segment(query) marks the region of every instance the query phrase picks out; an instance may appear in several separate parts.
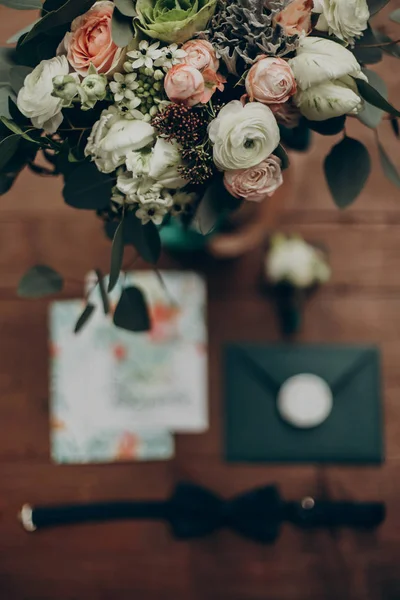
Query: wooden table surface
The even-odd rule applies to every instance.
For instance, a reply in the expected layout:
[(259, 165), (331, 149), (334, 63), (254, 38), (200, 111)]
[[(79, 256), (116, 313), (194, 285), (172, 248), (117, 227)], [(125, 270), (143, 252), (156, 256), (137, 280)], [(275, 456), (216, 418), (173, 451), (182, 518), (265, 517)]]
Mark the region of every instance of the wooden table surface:
[[(281, 214), (281, 229), (301, 233), (309, 240), (322, 241), (330, 249), (333, 279), (307, 306), (301, 341), (378, 343), (382, 351), (386, 431), (386, 463), (381, 467), (338, 467), (251, 465), (226, 464), (222, 458), (221, 347), (228, 340), (277, 341), (278, 335), (271, 308), (257, 287), (262, 255), (260, 249), (236, 261), (193, 263), (207, 274), (209, 288), (210, 430), (203, 435), (178, 435), (175, 460), (164, 463), (93, 466), (54, 466), (49, 459), (48, 424), (48, 391), (47, 302), (17, 300), (14, 289), (20, 276), (30, 265), (46, 261), (77, 282), (94, 266), (108, 267), (109, 246), (94, 215), (64, 207), (60, 194), (61, 182), (23, 173), (13, 190), (0, 200), (0, 600), (254, 600), (400, 600), (400, 192), (382, 176), (372, 132), (353, 121), (348, 130), (369, 146), (375, 169), (359, 202), (343, 213), (334, 208), (322, 175), (321, 163), (333, 140), (317, 136), (310, 154), (292, 156), (291, 182)], [(224, 532), (208, 539), (185, 543), (173, 541), (162, 524), (126, 522), (79, 526), (26, 534), (17, 523), (16, 514), (22, 503), (55, 503), (106, 499), (165, 498), (176, 481), (188, 478), (227, 496), (260, 484), (277, 482), (285, 496), (295, 499), (326, 490), (332, 497), (386, 501), (388, 510), (387, 521), (376, 534), (356, 534), (352, 531), (304, 533), (285, 526), (277, 545), (263, 548)], [(0, 38), (3, 43), (10, 34), (34, 18), (30, 14), (0, 9)], [(391, 98), (400, 105), (399, 62), (388, 57), (378, 69), (389, 84)], [(400, 168), (399, 146), (386, 123), (379, 128), (382, 141)], [(67, 286), (63, 297), (75, 297), (81, 291), (78, 283)], [(163, 266), (176, 266), (180, 263), (164, 256)], [(390, 1), (390, 10), (400, 7), (399, 1)], [(396, 25), (391, 24), (388, 32), (396, 36)]]

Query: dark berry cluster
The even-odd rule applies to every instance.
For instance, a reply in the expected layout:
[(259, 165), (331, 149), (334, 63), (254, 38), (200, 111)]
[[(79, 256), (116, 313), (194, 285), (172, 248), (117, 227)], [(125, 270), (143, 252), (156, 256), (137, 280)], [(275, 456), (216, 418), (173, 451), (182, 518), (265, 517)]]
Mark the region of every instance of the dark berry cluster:
[(221, 108), (220, 106), (201, 106), (189, 107), (172, 103), (161, 113), (155, 116), (152, 121), (153, 126), (161, 136), (170, 141), (174, 140), (179, 143), (182, 149), (182, 157), (185, 164), (179, 169), (183, 177), (193, 184), (205, 184), (213, 175), (215, 169), (212, 154), (212, 149), (208, 139), (207, 129), (210, 122)]

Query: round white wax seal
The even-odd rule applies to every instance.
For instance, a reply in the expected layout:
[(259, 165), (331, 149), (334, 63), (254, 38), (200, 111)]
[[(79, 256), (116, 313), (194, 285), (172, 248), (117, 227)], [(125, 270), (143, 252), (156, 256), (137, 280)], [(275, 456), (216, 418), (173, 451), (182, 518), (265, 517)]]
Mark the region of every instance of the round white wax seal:
[(318, 426), (325, 421), (331, 412), (333, 404), (333, 398), (331, 390), (327, 383), (320, 377), (316, 375), (303, 373), (289, 378), (285, 382), (281, 387), (279, 391), (277, 403), (278, 411), (283, 419), (298, 428), (310, 428)]

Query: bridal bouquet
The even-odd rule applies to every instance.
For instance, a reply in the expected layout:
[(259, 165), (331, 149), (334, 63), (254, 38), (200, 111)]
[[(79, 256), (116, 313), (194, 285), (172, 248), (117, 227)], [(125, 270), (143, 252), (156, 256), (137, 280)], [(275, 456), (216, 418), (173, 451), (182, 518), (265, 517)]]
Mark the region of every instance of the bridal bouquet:
[[(282, 184), (289, 161), (284, 146), (300, 132), (313, 130), (323, 135), (344, 134), (325, 160), (325, 174), (337, 205), (345, 207), (360, 194), (370, 171), (370, 157), (363, 143), (346, 135), (346, 117), (358, 117), (369, 127), (376, 128), (385, 112), (398, 136), (398, 111), (388, 102), (385, 84), (365, 65), (379, 61), (383, 51), (400, 56), (398, 44), (382, 32), (373, 32), (368, 19), (386, 4), (386, 0), (44, 0), (0, 0), (2, 4), (19, 9), (40, 9), (40, 18), (13, 38), (16, 48), (1, 49), (0, 124), (0, 191), (5, 194), (24, 165), (43, 175), (63, 175), (65, 182), (63, 197), (70, 207), (97, 211), (113, 240), (108, 292), (114, 288), (121, 269), (125, 244), (132, 244), (144, 259), (155, 264), (160, 251), (159, 229), (172, 218), (207, 235), (221, 218), (244, 202), (265, 202)], [(63, 278), (50, 268), (40, 265), (30, 270), (21, 281), (20, 294), (35, 296), (60, 290)], [(399, 174), (380, 144), (381, 160), (391, 180), (399, 185)], [(392, 19), (399, 22), (399, 11), (393, 12)]]

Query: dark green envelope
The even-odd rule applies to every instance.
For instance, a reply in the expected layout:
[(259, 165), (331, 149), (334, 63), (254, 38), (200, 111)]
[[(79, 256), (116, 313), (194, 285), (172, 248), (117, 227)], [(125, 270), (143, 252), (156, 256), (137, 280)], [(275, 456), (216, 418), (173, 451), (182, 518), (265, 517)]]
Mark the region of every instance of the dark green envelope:
[[(383, 459), (383, 417), (382, 412), (379, 350), (369, 346), (229, 344), (225, 350), (226, 406), (226, 458), (231, 461), (363, 463), (380, 463)], [(313, 373), (323, 378), (331, 387), (334, 398), (334, 407), (326, 421), (314, 429), (296, 429), (282, 420), (277, 410), (276, 399), (280, 387), (289, 377), (301, 373)]]

